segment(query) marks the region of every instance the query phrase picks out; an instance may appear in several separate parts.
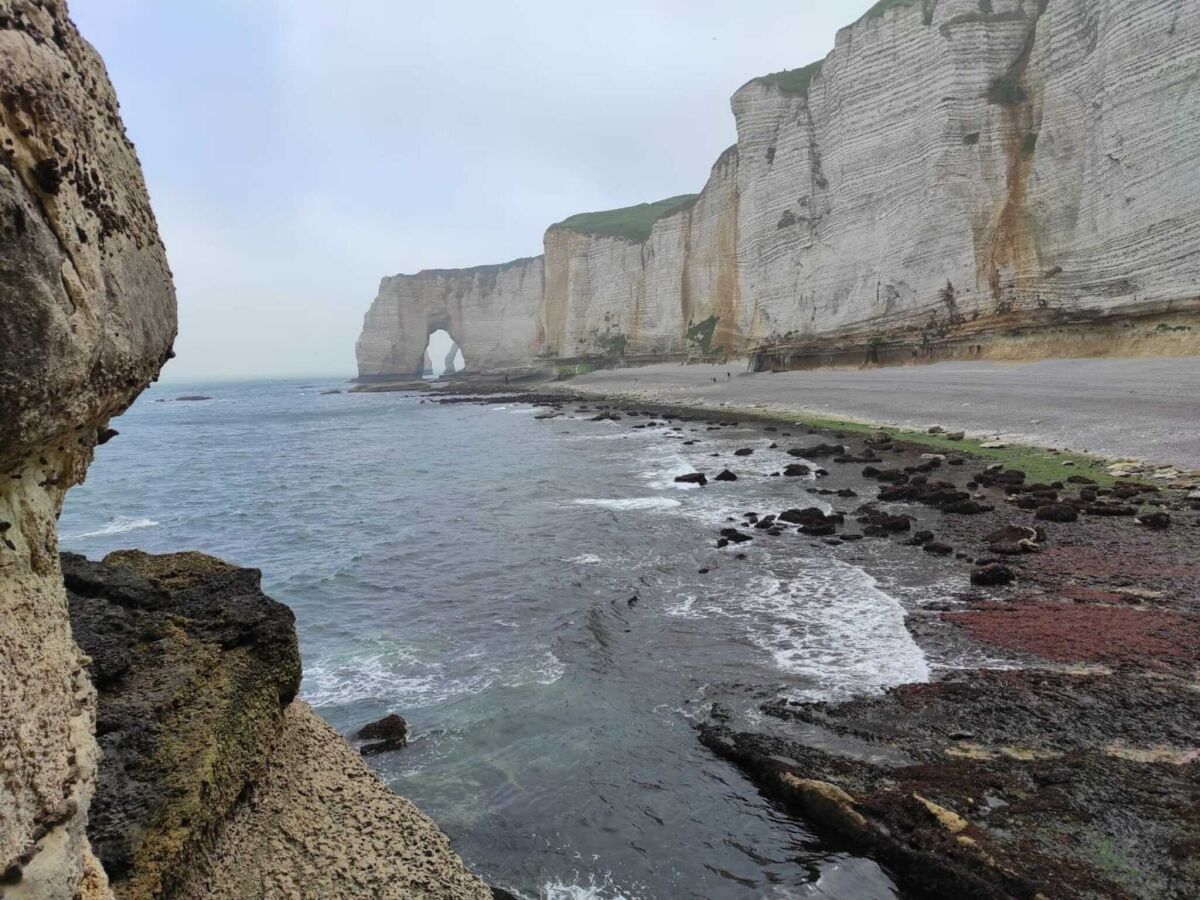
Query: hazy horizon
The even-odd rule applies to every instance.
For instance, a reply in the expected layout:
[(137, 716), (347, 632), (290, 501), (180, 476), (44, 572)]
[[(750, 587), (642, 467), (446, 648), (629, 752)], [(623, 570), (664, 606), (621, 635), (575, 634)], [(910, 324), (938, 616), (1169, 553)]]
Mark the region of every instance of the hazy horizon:
[(377, 0), (349, 0), (336, 6), (316, 0), (214, 0), (184, 5), (138, 0), (72, 0), (71, 15), (105, 60), (143, 166), (179, 294), (180, 336), (163, 381), (355, 374), (354, 343), (381, 276), (424, 269), (472, 266), (539, 254), (544, 227), (574, 213), (618, 207), (700, 190), (715, 159), (736, 138), (728, 97), (751, 77), (811, 63), (832, 50), (835, 34), (873, 4), (862, 0), (835, 11), (814, 0), (752, 0), (735, 9), (722, 2), (613, 3), (602, 9), (532, 0), (507, 7), (461, 2), (428, 7)]

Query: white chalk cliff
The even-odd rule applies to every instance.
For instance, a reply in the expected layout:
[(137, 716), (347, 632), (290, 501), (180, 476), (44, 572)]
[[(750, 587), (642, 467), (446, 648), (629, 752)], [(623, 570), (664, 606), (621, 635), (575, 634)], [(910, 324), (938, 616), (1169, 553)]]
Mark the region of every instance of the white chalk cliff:
[(703, 355), (752, 348), (866, 347), (894, 342), (912, 348), (980, 342), (1016, 332), (1151, 317), (1169, 335), (1191, 326), (1172, 324), (1200, 310), (1200, 4), (1187, 0), (887, 0), (838, 34), (834, 50), (818, 65), (751, 80), (731, 99), (739, 140), (717, 160), (699, 197), (668, 205), (645, 234), (609, 227), (604, 215), (575, 217), (546, 231), (543, 256), (477, 269), (427, 272), (384, 278), (356, 346), (360, 377), (417, 373), (429, 332), (446, 327), (476, 368), (500, 368), (542, 359)]

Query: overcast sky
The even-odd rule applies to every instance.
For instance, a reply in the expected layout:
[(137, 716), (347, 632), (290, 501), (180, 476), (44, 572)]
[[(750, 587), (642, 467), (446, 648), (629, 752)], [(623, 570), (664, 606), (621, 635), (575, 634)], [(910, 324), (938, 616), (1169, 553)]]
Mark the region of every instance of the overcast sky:
[(180, 336), (164, 379), (355, 373), (354, 342), (381, 275), (474, 265), (539, 254), (544, 227), (577, 212), (617, 207), (700, 190), (717, 155), (736, 139), (728, 97), (752, 76), (807, 64), (831, 50), (835, 32), (869, 8), (871, 0), (831, 3), (826, 0), (656, 0), (467, 2), (463, 0), (70, 0), (73, 19), (103, 56), (119, 96), (127, 129), (138, 149), (179, 292)]

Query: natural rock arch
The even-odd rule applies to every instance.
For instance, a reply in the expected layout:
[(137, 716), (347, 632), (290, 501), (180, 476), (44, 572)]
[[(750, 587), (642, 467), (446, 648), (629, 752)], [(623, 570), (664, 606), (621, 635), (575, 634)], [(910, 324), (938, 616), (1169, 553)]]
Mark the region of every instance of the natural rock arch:
[(428, 337), (425, 351), (427, 359), (427, 374), (442, 377), (456, 374), (465, 368), (466, 358), (455, 336), (446, 329), (439, 328), (432, 330)]
[(365, 316), (364, 328), (356, 348), (360, 380), (383, 380), (395, 377), (419, 377), (429, 336), (438, 329), (445, 330), (460, 348), (472, 371), (487, 371), (528, 365), (538, 345), (539, 312), (543, 286), (543, 259), (539, 257), (465, 270), (429, 270), (414, 275), (385, 277), (381, 282), (378, 296)]

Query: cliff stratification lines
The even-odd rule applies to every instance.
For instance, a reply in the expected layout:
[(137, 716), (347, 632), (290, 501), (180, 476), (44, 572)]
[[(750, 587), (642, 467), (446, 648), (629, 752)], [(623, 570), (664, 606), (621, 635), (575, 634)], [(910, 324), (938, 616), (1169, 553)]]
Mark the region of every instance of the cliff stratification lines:
[(483, 286), (475, 269), (385, 278), (357, 346), (360, 376), (412, 375), (433, 322), (457, 313), (465, 330), (480, 322), (490, 339), (478, 351), (459, 335), (466, 357), (483, 369), (544, 360), (681, 358), (757, 351), (758, 365), (788, 367), (816, 362), (1126, 352), (1196, 352), (1200, 322), (1200, 194), (1194, 178), (1200, 151), (1200, 96), (1191, 86), (1200, 63), (1200, 8), (1183, 0), (1069, 2), (1065, 0), (941, 0), (891, 4), (839, 32), (832, 52), (817, 66), (752, 79), (732, 97), (738, 143), (719, 158), (700, 196), (679, 209), (665, 211), (644, 235), (591, 231), (585, 223), (638, 209), (571, 218), (545, 232), (543, 257), (512, 263), (524, 276)]

